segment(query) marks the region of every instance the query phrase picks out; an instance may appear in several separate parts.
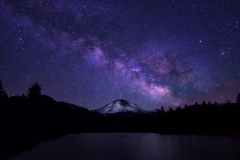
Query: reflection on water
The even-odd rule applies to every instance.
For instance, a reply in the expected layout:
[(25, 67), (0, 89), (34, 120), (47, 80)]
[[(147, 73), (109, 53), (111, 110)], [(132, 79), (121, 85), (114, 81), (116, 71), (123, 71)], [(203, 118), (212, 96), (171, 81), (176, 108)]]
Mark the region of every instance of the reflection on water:
[(23, 153), (15, 157), (9, 158), (16, 160), (94, 160), (98, 159), (111, 160), (128, 160), (132, 159), (141, 160), (153, 160), (157, 159), (170, 160), (194, 160), (198, 159), (200, 160), (227, 159), (240, 160), (240, 137), (223, 137), (201, 136), (163, 135), (154, 134), (136, 133), (86, 133), (84, 134), (74, 134), (66, 136), (56, 140), (41, 143), (31, 150), (23, 152)]

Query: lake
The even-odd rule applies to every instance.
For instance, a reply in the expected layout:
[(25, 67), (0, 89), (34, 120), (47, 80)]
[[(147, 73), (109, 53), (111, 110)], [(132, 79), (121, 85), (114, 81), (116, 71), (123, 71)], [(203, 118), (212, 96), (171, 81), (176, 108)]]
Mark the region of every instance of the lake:
[(139, 160), (196, 160), (215, 160), (219, 159), (238, 160), (240, 159), (240, 137), (208, 136), (184, 135), (166, 135), (146, 133), (84, 133), (82, 134), (72, 134), (53, 140), (40, 143), (30, 150), (25, 151), (18, 155), (8, 159), (19, 160), (94, 160), (98, 159), (109, 160), (130, 160), (134, 159)]

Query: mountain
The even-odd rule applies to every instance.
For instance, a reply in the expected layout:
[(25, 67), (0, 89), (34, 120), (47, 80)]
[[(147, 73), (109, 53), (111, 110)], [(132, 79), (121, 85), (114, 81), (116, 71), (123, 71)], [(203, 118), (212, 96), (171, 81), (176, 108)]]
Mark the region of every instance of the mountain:
[(101, 114), (108, 114), (125, 113), (132, 113), (143, 114), (149, 112), (142, 109), (138, 106), (137, 105), (122, 99), (118, 99), (120, 100), (116, 100), (98, 109), (97, 109), (93, 111)]

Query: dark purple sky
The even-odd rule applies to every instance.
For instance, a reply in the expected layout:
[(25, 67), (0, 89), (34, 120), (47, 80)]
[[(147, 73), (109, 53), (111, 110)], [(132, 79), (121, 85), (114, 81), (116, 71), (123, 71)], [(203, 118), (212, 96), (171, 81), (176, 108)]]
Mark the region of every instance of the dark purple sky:
[(9, 96), (26, 93), (29, 86), (37, 80), (42, 86), (42, 92), (52, 97), (58, 101), (64, 101), (80, 105), (89, 109), (96, 109), (116, 99), (125, 99), (137, 104), (144, 109), (150, 110), (163, 106), (167, 107), (194, 103), (211, 100), (220, 102), (235, 101), (237, 95), (240, 91), (240, 0), (227, 0), (223, 1), (215, 0), (163, 0), (159, 1), (107, 0), (100, 1), (88, 0), (0, 0), (0, 78)]

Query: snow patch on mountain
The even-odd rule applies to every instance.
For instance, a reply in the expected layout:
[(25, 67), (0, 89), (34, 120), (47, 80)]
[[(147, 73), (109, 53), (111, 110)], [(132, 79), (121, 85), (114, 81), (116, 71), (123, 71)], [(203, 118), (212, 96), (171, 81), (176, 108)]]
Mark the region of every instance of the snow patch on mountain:
[(116, 100), (111, 103), (108, 104), (98, 109), (97, 109), (93, 111), (98, 113), (105, 114), (111, 114), (120, 113), (124, 113), (128, 112), (141, 114), (146, 113), (148, 112), (144, 110), (140, 108), (140, 107), (133, 103), (131, 103), (125, 100), (121, 99), (120, 100)]

